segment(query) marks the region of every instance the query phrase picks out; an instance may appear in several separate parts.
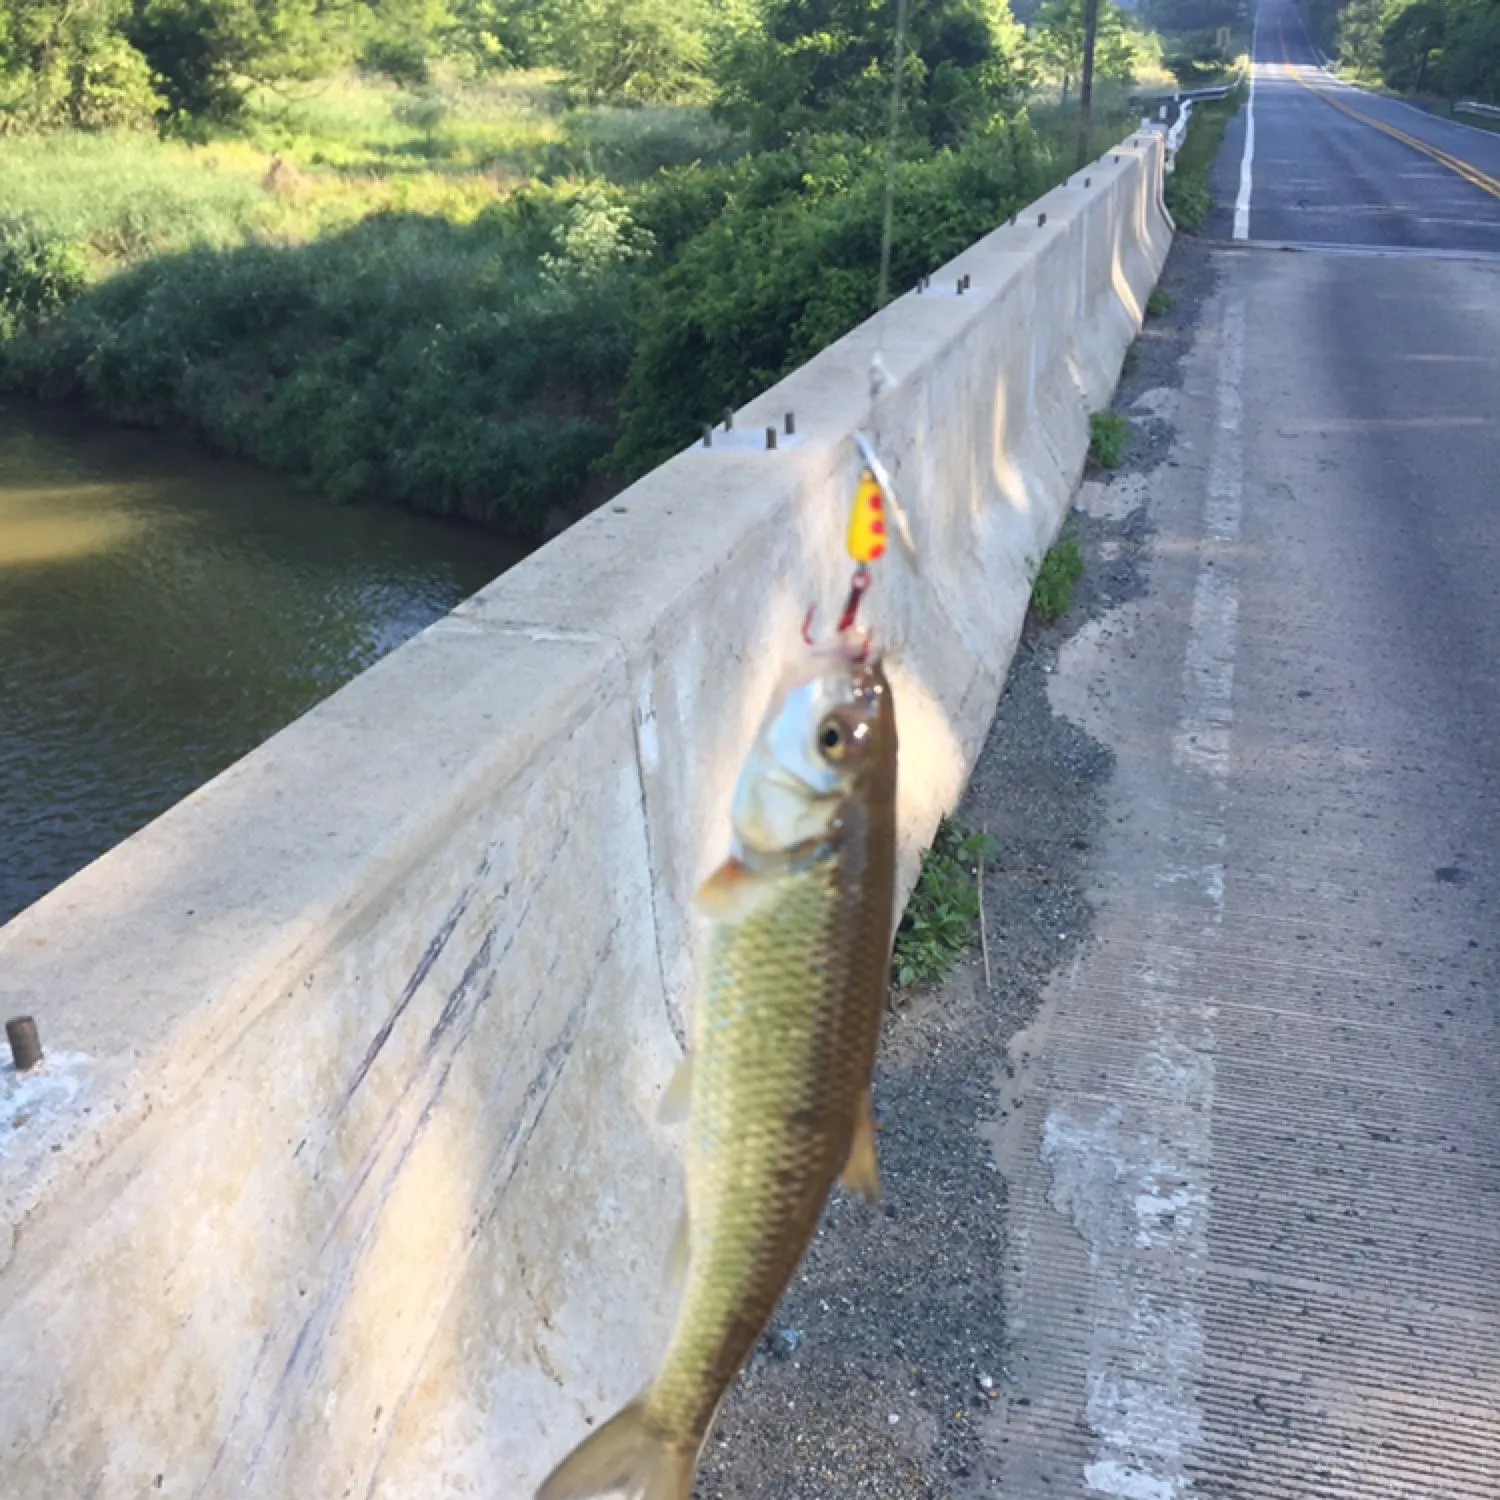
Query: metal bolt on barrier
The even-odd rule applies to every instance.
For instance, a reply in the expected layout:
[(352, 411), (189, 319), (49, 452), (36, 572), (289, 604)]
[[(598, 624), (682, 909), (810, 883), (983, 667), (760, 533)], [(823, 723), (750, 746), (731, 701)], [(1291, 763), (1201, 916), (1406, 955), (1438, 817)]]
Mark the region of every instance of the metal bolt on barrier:
[(702, 443), (704, 448), (711, 448), (712, 444), (712, 428), (711, 424), (704, 423), (702, 429)]
[(7, 1020), (6, 1032), (15, 1069), (18, 1073), (28, 1071), (42, 1061), (43, 1053), (35, 1020), (27, 1015)]
[(733, 408), (726, 406), (723, 412), (723, 420), (726, 432), (732, 430), (733, 416)]
[(1037, 227), (1044, 227), (1047, 222), (1047, 215), (1045, 211), (1038, 214)]
[(1083, 184), (1084, 188), (1087, 189), (1091, 187), (1091, 177), (1085, 176)]
[(956, 284), (956, 295), (961, 296), (965, 293), (965, 283), (963, 277), (958, 277)]
[(795, 434), (795, 413), (789, 410), (785, 415), (784, 420), (784, 429), (786, 434), (790, 436)]
[(767, 450), (775, 450), (778, 446), (778, 433), (776, 427), (773, 425), (765, 427), (765, 442)]

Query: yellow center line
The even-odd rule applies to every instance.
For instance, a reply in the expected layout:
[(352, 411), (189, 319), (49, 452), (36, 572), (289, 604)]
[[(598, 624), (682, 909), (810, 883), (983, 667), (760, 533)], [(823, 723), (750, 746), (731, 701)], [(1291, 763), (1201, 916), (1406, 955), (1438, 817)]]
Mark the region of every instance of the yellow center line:
[(1277, 29), (1282, 57), (1281, 65), (1273, 65), (1273, 71), (1282, 72), (1312, 94), (1346, 115), (1399, 141), (1444, 166), (1483, 191), (1500, 201), (1500, 181), (1475, 166), (1440, 149), (1423, 140), (1362, 112), (1335, 98), (1329, 93), (1307, 82), (1290, 62), (1282, 26), (1278, 17)]

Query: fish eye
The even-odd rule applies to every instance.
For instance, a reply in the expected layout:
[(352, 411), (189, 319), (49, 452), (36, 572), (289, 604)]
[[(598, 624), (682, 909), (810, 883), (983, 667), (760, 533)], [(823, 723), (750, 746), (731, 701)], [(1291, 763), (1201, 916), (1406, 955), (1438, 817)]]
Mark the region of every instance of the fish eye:
[(837, 760), (842, 758), (847, 748), (847, 738), (844, 728), (837, 718), (830, 715), (820, 725), (817, 738), (818, 744), (825, 758)]

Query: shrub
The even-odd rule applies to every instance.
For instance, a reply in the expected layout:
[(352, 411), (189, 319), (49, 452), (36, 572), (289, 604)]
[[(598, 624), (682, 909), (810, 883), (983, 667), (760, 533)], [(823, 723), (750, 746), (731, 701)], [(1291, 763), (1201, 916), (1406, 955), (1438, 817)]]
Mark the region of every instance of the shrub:
[(0, 343), (56, 313), (81, 294), (87, 283), (87, 260), (82, 248), (66, 241), (45, 236), (24, 223), (8, 223), (0, 219)]

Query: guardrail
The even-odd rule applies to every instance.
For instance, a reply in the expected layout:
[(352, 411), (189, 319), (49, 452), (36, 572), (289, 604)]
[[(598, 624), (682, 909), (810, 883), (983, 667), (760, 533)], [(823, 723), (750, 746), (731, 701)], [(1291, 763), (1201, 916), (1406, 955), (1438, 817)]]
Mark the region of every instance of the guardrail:
[(1190, 98), (1184, 101), (1177, 116), (1166, 136), (1164, 171), (1169, 175), (1175, 171), (1175, 157), (1186, 137), (1195, 100)]
[[(1225, 98), (1238, 86), (1241, 81), (1237, 79), (1229, 84), (1215, 88), (1180, 92), (1172, 96), (1170, 103), (1178, 106), (1178, 113), (1166, 135), (1164, 172), (1170, 175), (1175, 169), (1175, 157), (1186, 137), (1194, 105), (1201, 102), (1209, 102)], [(1164, 103), (1160, 108), (1159, 118), (1165, 120), (1169, 104)]]
[[(1164, 173), (1170, 175), (1175, 169), (1175, 157), (1185, 139), (1193, 107), (1196, 103), (1216, 101), (1227, 97), (1242, 83), (1242, 78), (1237, 77), (1224, 85), (1196, 90), (1179, 90), (1168, 96), (1136, 96), (1135, 103), (1144, 108), (1155, 102), (1157, 106), (1156, 122), (1166, 122), (1173, 107), (1177, 112), (1166, 135)], [(1153, 122), (1150, 115), (1142, 117), (1143, 128)]]
[(1455, 113), (1465, 113), (1493, 119), (1500, 119), (1500, 106), (1495, 106), (1473, 101), (1460, 101), (1453, 106)]

